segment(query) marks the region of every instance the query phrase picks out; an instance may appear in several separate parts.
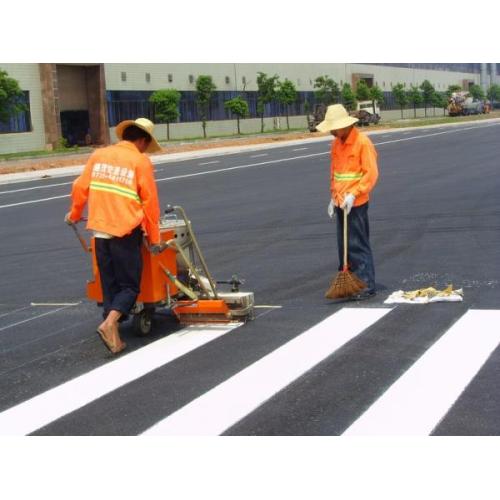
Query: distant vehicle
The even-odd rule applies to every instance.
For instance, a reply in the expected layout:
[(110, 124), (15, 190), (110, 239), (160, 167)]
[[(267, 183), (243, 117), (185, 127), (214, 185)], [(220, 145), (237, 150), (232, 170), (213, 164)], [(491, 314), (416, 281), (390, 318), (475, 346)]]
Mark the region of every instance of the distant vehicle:
[(323, 120), (326, 113), (327, 106), (324, 104), (316, 104), (314, 108), (313, 113), (308, 115), (308, 128), (310, 132), (317, 132), (316, 126)]
[(357, 103), (357, 107), (356, 111), (351, 112), (350, 115), (359, 119), (358, 126), (368, 126), (372, 123), (377, 125), (380, 120), (380, 109), (377, 102), (371, 101), (360, 101)]
[(448, 112), (449, 116), (460, 116), (477, 114), (488, 113), (491, 108), (490, 106), (481, 100), (475, 100), (468, 91), (461, 91), (452, 93), (448, 103)]
[[(380, 110), (377, 103), (374, 105), (373, 101), (359, 101), (357, 104), (357, 109), (349, 113), (352, 116), (358, 118), (357, 126), (369, 126), (371, 123), (376, 124), (380, 121)], [(314, 108), (313, 114), (308, 115), (308, 127), (310, 132), (316, 132), (316, 127), (324, 118), (327, 106), (324, 104), (317, 104)]]

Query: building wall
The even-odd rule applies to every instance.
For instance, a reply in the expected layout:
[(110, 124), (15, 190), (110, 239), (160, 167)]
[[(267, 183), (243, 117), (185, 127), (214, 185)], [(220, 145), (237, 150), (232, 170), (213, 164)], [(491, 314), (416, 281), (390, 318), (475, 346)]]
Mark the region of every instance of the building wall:
[(44, 150), (45, 144), (45, 127), (43, 119), (42, 100), (42, 96), (39, 69), (38, 64), (8, 64), (0, 63), (0, 68), (8, 73), (9, 76), (17, 80), (22, 90), (29, 91), (32, 131), (30, 132), (0, 134), (0, 153), (12, 153), (26, 151)]
[[(298, 91), (314, 91), (314, 81), (318, 76), (327, 75), (340, 84), (352, 82), (352, 73), (373, 74), (375, 82), (384, 90), (391, 91), (391, 84), (402, 83), (420, 85), (426, 78), (440, 91), (444, 91), (452, 84), (461, 84), (466, 79), (479, 83), (479, 73), (471, 73), (392, 67), (370, 64), (343, 64), (339, 63), (327, 64), (308, 63), (290, 64), (252, 64), (232, 64), (228, 63), (214, 64), (126, 64), (105, 64), (106, 84), (107, 90), (157, 90), (161, 88), (173, 88), (184, 91), (196, 91), (195, 81), (198, 75), (211, 75), (218, 90), (244, 90), (243, 76), (246, 80), (245, 90), (257, 91), (257, 72), (262, 71), (270, 76), (277, 74), (281, 79), (288, 78), (296, 85)], [(126, 81), (121, 80), (122, 72), (126, 74)], [(150, 81), (146, 81), (146, 73), (150, 74)], [(172, 82), (168, 81), (168, 74), (172, 75)], [(188, 79), (191, 74), (193, 78), (193, 83)], [(230, 79), (228, 84), (226, 78)]]
[(71, 110), (89, 110), (89, 105), (87, 96), (86, 75), (86, 68), (81, 66), (57, 65), (57, 74), (59, 89), (59, 108), (61, 112)]
[[(257, 72), (262, 71), (270, 76), (277, 74), (281, 79), (288, 78), (295, 84), (298, 91), (314, 91), (314, 81), (318, 76), (327, 75), (341, 85), (346, 82), (352, 84), (354, 74), (373, 75), (374, 83), (387, 92), (395, 83), (404, 83), (408, 89), (410, 85), (420, 85), (424, 79), (429, 80), (438, 91), (444, 91), (452, 84), (462, 85), (465, 80), (479, 84), (480, 74), (432, 69), (417, 69), (373, 64), (313, 63), (284, 64), (258, 63), (185, 64), (151, 63), (145, 64), (113, 63), (104, 65), (105, 86), (106, 90), (154, 91), (163, 88), (175, 88), (182, 91), (194, 91), (196, 79), (201, 73), (212, 76), (218, 91), (257, 91)], [(45, 149), (46, 138), (42, 107), (42, 95), (39, 64), (6, 64), (0, 63), (0, 67), (8, 72), (10, 76), (18, 80), (22, 89), (30, 91), (30, 103), (32, 131), (24, 133), (0, 134), (0, 153), (27, 151)], [(200, 122), (174, 124), (170, 126), (171, 139), (179, 139), (203, 136)], [(235, 133), (236, 120), (208, 121), (207, 130), (208, 135), (222, 135)], [(81, 68), (76, 67), (61, 75), (61, 84), (71, 89), (72, 77), (80, 76), (74, 80), (81, 83)], [(241, 120), (241, 132), (246, 133), (260, 132), (260, 119)], [(82, 99), (83, 92), (76, 93), (72, 98), (71, 92), (66, 92), (62, 106), (74, 107), (76, 103), (71, 99)], [(290, 127), (295, 128), (306, 128), (305, 116), (290, 117)], [(166, 125), (157, 125), (159, 139), (166, 139)], [(266, 119), (266, 130), (272, 130), (275, 124), (272, 119)], [(401, 113), (386, 111), (384, 116), (397, 118)], [(280, 129), (286, 129), (285, 119), (281, 118)], [(407, 110), (404, 117), (412, 117), (413, 110)], [(115, 139), (114, 128), (110, 128), (111, 140)], [(419, 116), (423, 116), (423, 110), (419, 110)], [(125, 72), (125, 82), (121, 79)]]

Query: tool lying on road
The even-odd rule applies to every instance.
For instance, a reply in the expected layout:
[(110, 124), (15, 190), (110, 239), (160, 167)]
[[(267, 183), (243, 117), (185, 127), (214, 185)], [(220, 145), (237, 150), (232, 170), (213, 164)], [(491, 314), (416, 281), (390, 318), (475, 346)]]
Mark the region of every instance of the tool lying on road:
[(344, 216), (343, 237), (344, 243), (343, 264), (343, 268), (335, 277), (325, 295), (326, 298), (331, 299), (347, 298), (355, 295), (367, 287), (365, 283), (353, 273), (349, 271), (347, 256), (348, 252), (348, 245), (347, 228), (348, 224), (347, 217), (347, 211), (343, 210)]
[(463, 290), (461, 289), (454, 290), (452, 285), (449, 285), (448, 287), (441, 291), (431, 287), (406, 292), (399, 290), (392, 293), (384, 302), (385, 304), (400, 303), (411, 303), (424, 304), (434, 302), (458, 302), (463, 301)]
[[(139, 297), (132, 310), (134, 329), (138, 335), (147, 335), (151, 332), (153, 314), (157, 308), (168, 308), (182, 324), (205, 323), (225, 323), (253, 319), (254, 297), (253, 292), (241, 292), (238, 286), (243, 283), (235, 274), (230, 280), (217, 282), (212, 278), (189, 221), (182, 206), (168, 206), (164, 215), (160, 220), (161, 252), (154, 255), (145, 239), (142, 250), (143, 267)], [(73, 224), (76, 234), (83, 248), (92, 254), (93, 280), (87, 282), (87, 297), (102, 306), (103, 297), (98, 267), (95, 255), (95, 240), (92, 236), (90, 248)], [(218, 291), (217, 284), (231, 284), (231, 291)]]

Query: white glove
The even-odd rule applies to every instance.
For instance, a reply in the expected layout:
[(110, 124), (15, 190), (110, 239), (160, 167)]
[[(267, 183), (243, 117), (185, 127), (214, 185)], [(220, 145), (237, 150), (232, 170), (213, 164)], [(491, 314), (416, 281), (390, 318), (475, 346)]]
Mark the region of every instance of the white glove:
[(344, 198), (344, 200), (341, 206), (342, 209), (346, 211), (347, 214), (349, 214), (355, 200), (355, 196), (350, 193), (347, 193)]
[(335, 205), (334, 204), (333, 200), (330, 200), (330, 202), (328, 206), (327, 212), (329, 217), (332, 218), (333, 218), (335, 213), (334, 210)]

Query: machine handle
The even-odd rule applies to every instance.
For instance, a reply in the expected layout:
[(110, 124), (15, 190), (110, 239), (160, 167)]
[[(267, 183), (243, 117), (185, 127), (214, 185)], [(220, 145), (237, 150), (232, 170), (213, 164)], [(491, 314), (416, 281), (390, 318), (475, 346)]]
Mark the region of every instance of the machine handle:
[[(88, 245), (86, 241), (79, 231), (77, 227), (77, 223), (72, 223), (74, 224), (69, 224), (72, 229), (74, 230), (75, 234), (81, 245), (85, 253), (90, 253), (91, 249)], [(82, 218), (81, 220), (87, 220)]]

